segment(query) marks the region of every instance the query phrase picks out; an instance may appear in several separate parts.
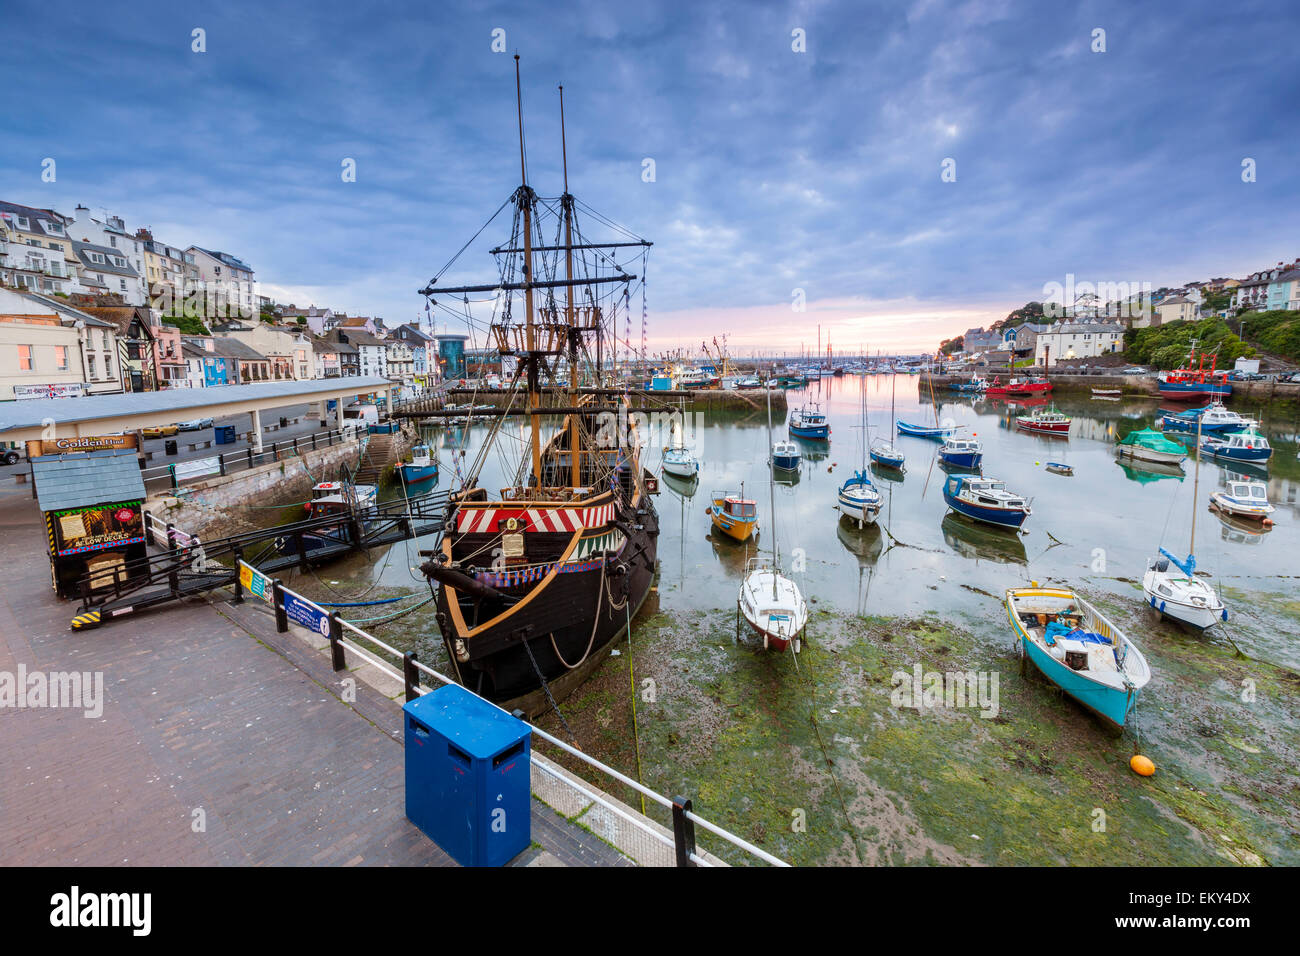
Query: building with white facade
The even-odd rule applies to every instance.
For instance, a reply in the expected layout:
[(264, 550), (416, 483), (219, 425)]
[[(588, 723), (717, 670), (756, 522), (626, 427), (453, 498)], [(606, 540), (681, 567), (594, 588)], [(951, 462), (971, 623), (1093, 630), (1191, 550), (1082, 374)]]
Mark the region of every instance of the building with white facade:
[(1035, 342), (1035, 363), (1041, 366), (1048, 367), (1063, 359), (1091, 358), (1123, 349), (1124, 327), (1117, 323), (1101, 321), (1081, 322), (1072, 321), (1055, 323), (1037, 334)]
[(200, 278), (209, 294), (221, 302), (229, 303), (229, 309), (225, 314), (237, 313), (245, 319), (257, 315), (256, 295), (254, 284), (254, 269), (241, 260), (224, 252), (209, 250), (192, 245), (184, 251), (193, 256)]

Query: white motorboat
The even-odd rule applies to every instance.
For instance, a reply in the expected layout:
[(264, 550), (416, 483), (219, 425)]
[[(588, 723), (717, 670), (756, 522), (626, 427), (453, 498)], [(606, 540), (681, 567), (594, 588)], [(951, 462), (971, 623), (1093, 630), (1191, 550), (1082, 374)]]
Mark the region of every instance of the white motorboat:
[(1266, 519), (1276, 508), (1267, 500), (1267, 487), (1263, 481), (1245, 479), (1241, 480), (1232, 479), (1228, 481), (1226, 490), (1216, 491), (1210, 495), (1211, 505), (1221, 511), (1234, 516), (1256, 519)]

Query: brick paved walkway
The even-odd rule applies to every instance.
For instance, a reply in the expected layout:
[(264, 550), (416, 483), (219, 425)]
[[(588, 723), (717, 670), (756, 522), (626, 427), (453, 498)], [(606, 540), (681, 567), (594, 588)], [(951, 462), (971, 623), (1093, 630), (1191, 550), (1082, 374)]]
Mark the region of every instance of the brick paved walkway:
[[(30, 496), (0, 492), (0, 568), (0, 672), (103, 671), (106, 700), (101, 718), (89, 720), (80, 710), (0, 707), (0, 864), (218, 865), (449, 865), (452, 861), (405, 819), (400, 706), (358, 682), (356, 706), (341, 702), (327, 661), (290, 635), (276, 635), (268, 615), (229, 606), (217, 595), (128, 618), (95, 631), (73, 632), (67, 628), (75, 605), (57, 600), (51, 591), (40, 516)], [(627, 865), (619, 853), (534, 800), (534, 848), (515, 861), (517, 865)], [(206, 829), (195, 832), (200, 809)]]

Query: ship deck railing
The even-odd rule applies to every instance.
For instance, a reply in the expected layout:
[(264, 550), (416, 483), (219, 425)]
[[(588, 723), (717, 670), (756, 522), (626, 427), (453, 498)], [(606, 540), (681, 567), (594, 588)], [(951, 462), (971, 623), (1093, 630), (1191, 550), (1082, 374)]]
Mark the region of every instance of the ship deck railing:
[[(529, 722), (532, 734), (603, 775), (627, 787), (671, 813), (671, 829), (629, 807), (534, 750), (531, 754), (534, 789), (560, 790), (560, 799), (597, 805), (620, 822), (625, 831), (622, 843), (609, 841), (640, 865), (709, 867), (729, 864), (696, 845), (695, 828), (702, 829), (758, 862), (783, 868), (790, 864), (696, 813), (691, 800), (683, 796), (666, 797)], [(418, 660), (414, 651), (401, 651), (342, 618), (338, 614), (275, 582), (272, 597), (278, 631), (286, 632), (290, 623), (283, 609), (287, 597), (309, 605), (328, 618), (331, 661), (334, 671), (346, 670), (348, 653), (403, 686), (407, 703), (435, 689), (422, 682), (425, 676), (441, 685), (458, 683)], [(236, 600), (242, 600), (241, 588), (236, 585)], [(528, 722), (518, 710), (511, 715)], [(481, 698), (506, 713), (500, 706)], [(547, 779), (539, 785), (539, 775)]]

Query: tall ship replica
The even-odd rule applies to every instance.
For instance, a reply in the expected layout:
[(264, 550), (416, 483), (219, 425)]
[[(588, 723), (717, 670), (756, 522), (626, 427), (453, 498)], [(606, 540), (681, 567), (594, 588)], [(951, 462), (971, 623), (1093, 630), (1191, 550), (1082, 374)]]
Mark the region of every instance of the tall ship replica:
[[(488, 339), (515, 370), (481, 449), (450, 499), (442, 540), (422, 569), (435, 587), (436, 619), (459, 682), (502, 706), (540, 715), (573, 690), (608, 653), (651, 590), (657, 564), (658, 515), (650, 496), (658, 491), (657, 480), (640, 462), (640, 441), (629, 399), (634, 393), (605, 373), (606, 351), (616, 351), (618, 310), (630, 308), (630, 284), (637, 278), (616, 261), (632, 247), (643, 267), (650, 244), (595, 213), (569, 193), (563, 123), (563, 88), (559, 91), (565, 192), (557, 199), (539, 197), (528, 182), (518, 60), (515, 56), (521, 184), (486, 225), (513, 206), (511, 241), (492, 250), (499, 274), (495, 282), (443, 287), (436, 276), (421, 292), (434, 306), (439, 296), (456, 305), (471, 293), (496, 293)], [(504, 489), (479, 486), (484, 462), (517, 449), (523, 452)], [(577, 213), (621, 232), (619, 242), (591, 242), (580, 233)], [(525, 423), (516, 430), (502, 426), (521, 417)], [(562, 360), (568, 375), (556, 375)]]

